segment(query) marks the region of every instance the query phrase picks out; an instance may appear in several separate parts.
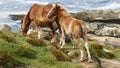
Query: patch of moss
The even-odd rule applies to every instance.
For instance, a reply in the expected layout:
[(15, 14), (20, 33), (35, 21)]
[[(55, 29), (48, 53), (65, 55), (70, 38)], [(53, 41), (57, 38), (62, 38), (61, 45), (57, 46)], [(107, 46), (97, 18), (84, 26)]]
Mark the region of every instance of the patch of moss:
[(25, 63), (22, 62), (17, 59), (13, 58), (16, 57), (11, 54), (7, 52), (9, 51), (5, 51), (1, 50), (0, 53), (0, 66), (4, 68), (12, 68), (16, 67), (25, 66)]
[(4, 34), (1, 34), (0, 37), (1, 38), (7, 41), (8, 42), (15, 42), (15, 37)]
[(29, 59), (33, 59), (37, 58), (37, 52), (29, 48), (27, 48), (24, 46), (19, 46), (16, 50), (16, 54), (22, 57), (25, 57)]
[(55, 47), (51, 45), (49, 45), (48, 48), (51, 53), (55, 56), (58, 61), (70, 61), (70, 57), (63, 52), (62, 50), (58, 49)]
[(91, 53), (91, 54), (97, 56), (97, 57), (101, 57), (105, 58), (110, 59), (114, 57), (115, 57), (113, 53), (107, 52), (106, 53), (103, 49), (103, 45), (100, 44), (96, 42), (92, 43), (91, 44), (91, 49), (90, 47)]
[(28, 43), (33, 45), (36, 46), (40, 46), (47, 45), (41, 40), (40, 40), (33, 38), (26, 38), (26, 42), (28, 42)]
[(12, 56), (11, 56), (5, 51), (0, 51), (0, 65), (4, 65), (12, 61), (13, 60)]

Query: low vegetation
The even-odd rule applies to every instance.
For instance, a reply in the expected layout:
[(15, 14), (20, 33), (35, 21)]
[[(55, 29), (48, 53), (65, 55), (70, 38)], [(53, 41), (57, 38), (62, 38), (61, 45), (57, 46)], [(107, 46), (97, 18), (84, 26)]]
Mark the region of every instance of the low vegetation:
[[(39, 40), (32, 38), (27, 38), (22, 36), (20, 32), (15, 33), (11, 32), (0, 32), (0, 67), (9, 68), (21, 67), (22, 68), (22, 67), (25, 68), (23, 67), (30, 68), (81, 68), (83, 67), (79, 64), (75, 64), (70, 62), (69, 59), (70, 59), (67, 55), (67, 59), (64, 60), (66, 61), (58, 61), (59, 59), (55, 57), (54, 53), (52, 53), (52, 50), (51, 52), (49, 46), (45, 44), (47, 42), (41, 42), (41, 40)], [(97, 56), (100, 57), (112, 59), (120, 60), (120, 50), (116, 50), (112, 48), (111, 47), (98, 45), (98, 44), (94, 42), (90, 42), (92, 49), (92, 53)], [(107, 55), (112, 55), (102, 51), (103, 47), (112, 51), (113, 53), (112, 57), (106, 56)], [(68, 44), (65, 46), (66, 50), (68, 46), (69, 47), (72, 48), (71, 43), (66, 43)], [(66, 55), (68, 50), (65, 51), (64, 48), (62, 52), (65, 52)], [(101, 50), (99, 53), (99, 51), (97, 52), (98, 49), (102, 49)], [(97, 49), (96, 45), (100, 46)], [(98, 54), (100, 53), (100, 55)]]

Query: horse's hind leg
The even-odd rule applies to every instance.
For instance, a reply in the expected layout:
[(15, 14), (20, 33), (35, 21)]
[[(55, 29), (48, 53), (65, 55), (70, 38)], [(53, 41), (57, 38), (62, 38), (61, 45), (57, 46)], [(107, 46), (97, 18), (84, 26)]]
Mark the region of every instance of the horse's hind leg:
[(87, 36), (87, 34), (85, 34), (83, 38), (85, 42), (85, 44), (84, 44), (88, 54), (88, 62), (92, 62), (91, 56), (88, 43)]
[(84, 54), (83, 47), (80, 41), (80, 38), (74, 38), (74, 43), (77, 44), (77, 45), (80, 50), (80, 61), (83, 61), (84, 59)]

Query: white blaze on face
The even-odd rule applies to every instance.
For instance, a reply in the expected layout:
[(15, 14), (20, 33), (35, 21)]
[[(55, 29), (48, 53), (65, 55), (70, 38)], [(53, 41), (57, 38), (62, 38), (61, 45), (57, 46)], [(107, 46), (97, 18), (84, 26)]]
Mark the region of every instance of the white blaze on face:
[(55, 7), (57, 5), (53, 4), (52, 3), (52, 8), (50, 10), (47, 15), (47, 19), (49, 15)]

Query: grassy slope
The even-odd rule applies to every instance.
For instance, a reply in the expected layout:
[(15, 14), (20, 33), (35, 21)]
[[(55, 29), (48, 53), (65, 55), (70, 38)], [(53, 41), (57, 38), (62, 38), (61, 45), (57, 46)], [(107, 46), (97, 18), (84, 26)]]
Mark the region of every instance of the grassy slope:
[[(30, 67), (35, 68), (82, 68), (80, 64), (74, 64), (70, 62), (64, 61), (66, 62), (58, 61), (57, 61), (55, 57), (50, 53), (46, 47), (46, 45), (42, 46), (34, 46), (26, 42), (26, 38), (22, 36), (21, 36), (19, 32), (17, 33), (13, 33), (7, 32), (9, 33), (1, 33), (0, 35), (0, 59), (2, 56), (2, 58), (6, 57), (1, 54), (2, 53), (4, 53), (11, 57), (12, 57), (12, 61), (7, 61), (6, 59), (6, 65), (5, 63), (4, 67), (9, 68), (13, 67), (14, 68), (16, 66), (26, 66), (32, 68)], [(115, 50), (107, 46), (105, 48), (112, 50), (115, 54), (117, 56), (113, 59), (120, 60), (120, 50)], [(72, 45), (68, 43), (68, 44), (64, 47), (68, 47), (69, 48), (69, 46), (66, 46), (68, 45)], [(71, 46), (70, 46), (71, 48), (73, 47)], [(5, 37), (7, 36), (8, 38)], [(1, 59), (0, 61), (1, 63)], [(10, 35), (7, 35), (8, 34)]]
[[(46, 47), (46, 45), (37, 47), (38, 46), (34, 46), (30, 44), (25, 41), (27, 39), (19, 34), (21, 33), (17, 33), (13, 35), (12, 33), (3, 33), (5, 34), (0, 34), (0, 52), (3, 53), (4, 53), (9, 56), (12, 57), (12, 61), (6, 61), (6, 64), (4, 64), (4, 67), (8, 68), (12, 68), (12, 67), (14, 68), (16, 66), (27, 66), (31, 68), (31, 67), (34, 68), (80, 68), (82, 67), (78, 64), (73, 64), (69, 62), (65, 62), (57, 61), (54, 56), (50, 53)], [(14, 40), (12, 41), (7, 42), (9, 41), (5, 37), (1, 36), (3, 35), (7, 36), (11, 38), (10, 40), (12, 40), (14, 37)], [(0, 56), (1, 58), (5, 58), (6, 60), (8, 59), (4, 57), (6, 56), (0, 54)], [(7, 35), (8, 34), (10, 35)], [(0, 61), (1, 63), (1, 60)]]

